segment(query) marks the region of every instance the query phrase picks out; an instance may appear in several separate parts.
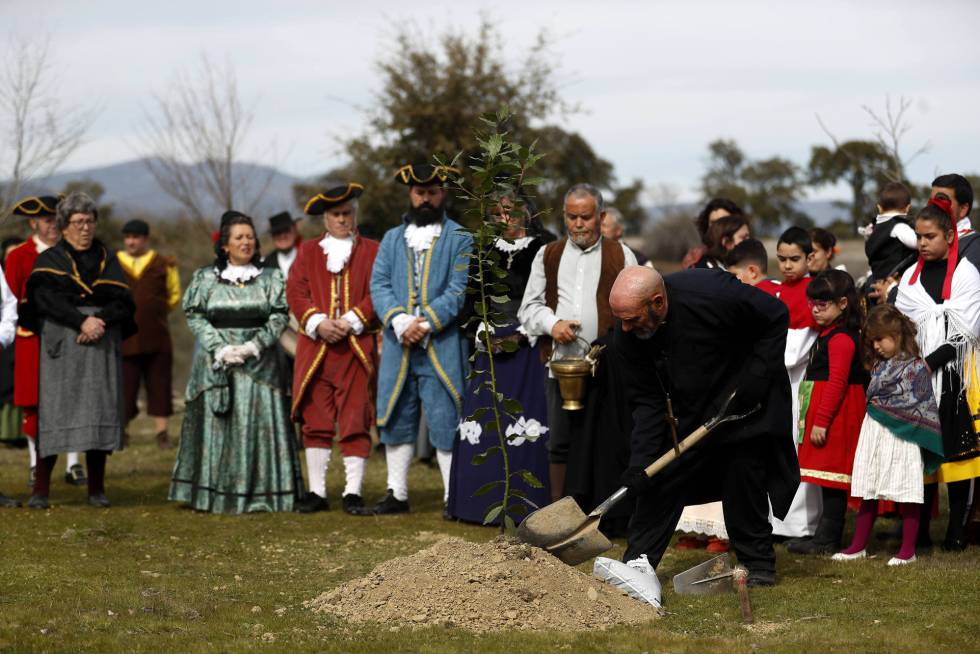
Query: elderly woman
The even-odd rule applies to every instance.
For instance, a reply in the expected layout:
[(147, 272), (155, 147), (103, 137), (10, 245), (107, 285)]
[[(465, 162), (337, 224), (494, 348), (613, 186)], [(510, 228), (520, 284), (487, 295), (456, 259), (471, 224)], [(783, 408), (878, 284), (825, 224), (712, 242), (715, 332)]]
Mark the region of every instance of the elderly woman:
[(26, 300), (22, 307), (20, 321), (22, 327), (40, 335), (38, 427), (37, 444), (39, 461), (29, 507), (47, 509), (51, 475), (59, 452), (85, 451), (88, 474), (89, 505), (102, 508), (110, 507), (104, 489), (106, 455), (121, 448), (124, 423), (121, 369), (121, 341), (135, 332), (134, 304), (116, 255), (95, 237), (98, 214), (94, 201), (84, 193), (74, 191), (58, 203), (55, 217), (63, 239), (39, 255), (26, 285)]
[(214, 264), (196, 271), (182, 301), (189, 327), (199, 341), (186, 391), (186, 407), (178, 453), (168, 499), (189, 503), (196, 510), (224, 513), (292, 510), (303, 485), (289, 412), (287, 368), (280, 350), (275, 346), (289, 319), (283, 275), (278, 268), (261, 268), (258, 242), (251, 217), (232, 210), (223, 214)]

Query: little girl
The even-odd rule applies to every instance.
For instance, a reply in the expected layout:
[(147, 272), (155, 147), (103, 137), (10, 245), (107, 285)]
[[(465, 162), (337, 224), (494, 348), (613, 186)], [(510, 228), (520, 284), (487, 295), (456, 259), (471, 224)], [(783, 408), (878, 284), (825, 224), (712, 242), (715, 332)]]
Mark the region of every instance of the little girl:
[(807, 407), (801, 409), (801, 415), (805, 416), (799, 453), (801, 481), (821, 486), (823, 508), (814, 536), (790, 540), (786, 544), (788, 551), (800, 554), (831, 554), (839, 549), (843, 529), (855, 449), (865, 413), (865, 390), (867, 374), (862, 365), (858, 353), (862, 315), (853, 280), (845, 271), (831, 269), (817, 275), (806, 289), (813, 318), (821, 330), (812, 351), (800, 397)]
[(943, 460), (943, 451), (937, 406), (932, 389), (931, 374), (925, 362), (921, 359), (916, 341), (916, 329), (912, 322), (892, 305), (884, 304), (875, 307), (869, 314), (863, 333), (863, 360), (872, 373), (867, 393), (867, 413), (862, 426), (854, 462), (850, 494), (861, 499), (854, 537), (849, 548), (832, 556), (834, 561), (846, 561), (865, 558), (867, 544), (881, 499), (895, 501), (902, 519), (902, 543), (898, 554), (887, 562), (890, 567), (915, 562), (915, 548), (923, 499), (923, 473), (932, 474)]

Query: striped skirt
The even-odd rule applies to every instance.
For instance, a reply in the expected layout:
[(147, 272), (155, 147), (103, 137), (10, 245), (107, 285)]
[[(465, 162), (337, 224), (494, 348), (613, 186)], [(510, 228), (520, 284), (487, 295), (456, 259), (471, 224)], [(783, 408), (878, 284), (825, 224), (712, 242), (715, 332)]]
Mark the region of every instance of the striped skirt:
[(888, 429), (867, 415), (863, 422), (855, 455), (851, 484), (851, 495), (864, 499), (881, 499), (904, 503), (923, 503), (923, 462), (919, 446), (894, 436)]

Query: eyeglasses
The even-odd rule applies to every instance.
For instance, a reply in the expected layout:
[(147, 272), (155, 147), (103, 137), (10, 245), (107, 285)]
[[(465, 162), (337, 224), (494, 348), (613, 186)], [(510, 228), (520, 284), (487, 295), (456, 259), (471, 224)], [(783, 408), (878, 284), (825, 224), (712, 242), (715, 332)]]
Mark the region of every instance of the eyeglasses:
[(88, 228), (92, 228), (96, 225), (96, 221), (92, 219), (84, 219), (80, 220), (70, 220), (67, 225), (73, 226), (79, 229)]
[(835, 304), (835, 302), (831, 301), (808, 300), (808, 305), (810, 309), (815, 309), (821, 312), (825, 310), (829, 307)]

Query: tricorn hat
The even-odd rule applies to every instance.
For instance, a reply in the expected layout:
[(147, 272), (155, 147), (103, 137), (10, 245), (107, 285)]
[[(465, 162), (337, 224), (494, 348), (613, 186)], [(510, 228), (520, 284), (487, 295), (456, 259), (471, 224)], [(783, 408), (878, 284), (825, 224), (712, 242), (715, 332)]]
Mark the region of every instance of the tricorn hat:
[(276, 214), (269, 218), (269, 233), (274, 235), (288, 231), (299, 219), (294, 219), (288, 211), (284, 211)]
[(57, 205), (62, 196), (29, 196), (19, 201), (12, 210), (12, 214), (30, 217), (55, 216)]
[(421, 164), (407, 164), (398, 169), (395, 175), (396, 181), (408, 186), (419, 185), (423, 186), (428, 185), (444, 183), (452, 174), (460, 174), (461, 170), (445, 165)]
[(346, 184), (333, 187), (326, 190), (314, 196), (306, 203), (304, 211), (307, 215), (316, 216), (325, 213), (327, 210), (345, 203), (362, 195), (364, 187), (360, 184), (355, 182), (349, 182)]
[(147, 222), (139, 219), (134, 219), (126, 222), (121, 231), (125, 235), (149, 236), (149, 226)]

